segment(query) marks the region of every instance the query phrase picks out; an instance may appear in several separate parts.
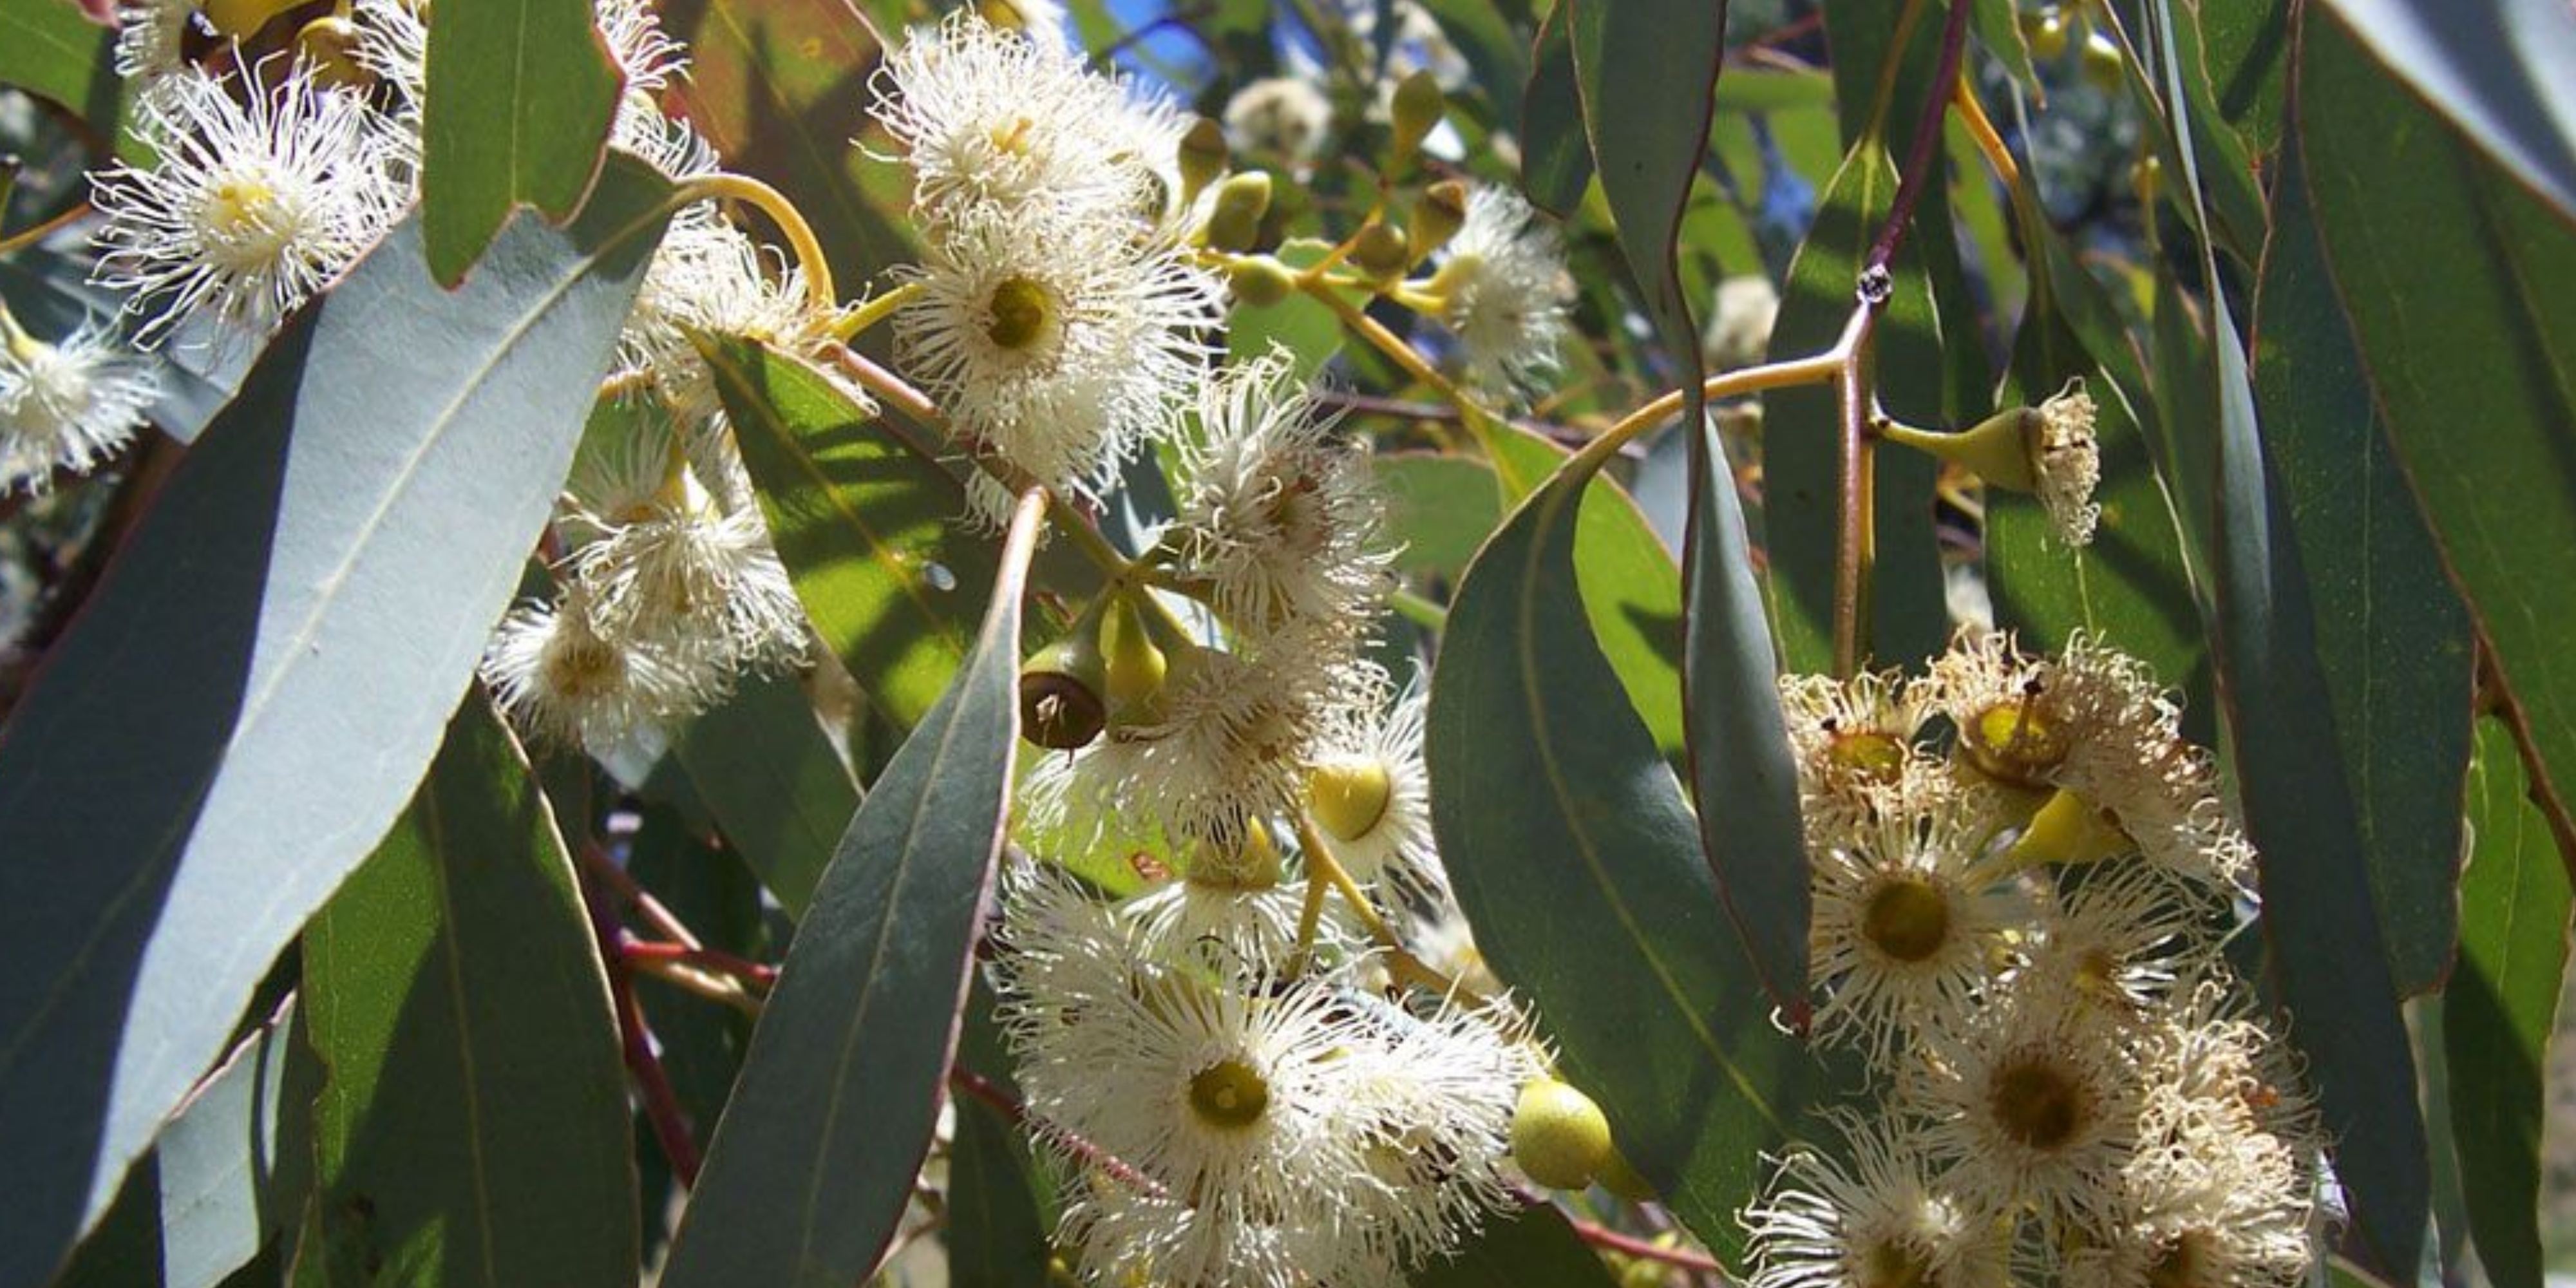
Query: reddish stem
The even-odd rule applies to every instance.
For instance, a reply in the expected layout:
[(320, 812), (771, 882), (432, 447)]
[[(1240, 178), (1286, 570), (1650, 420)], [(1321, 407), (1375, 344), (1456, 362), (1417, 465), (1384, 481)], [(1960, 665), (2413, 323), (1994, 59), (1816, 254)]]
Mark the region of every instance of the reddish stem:
[[(636, 995), (626, 963), (626, 951), (635, 941), (618, 920), (613, 906), (596, 881), (586, 879), (581, 884), (611, 990), (612, 1004), (619, 1023), (622, 1055), (651, 1129), (681, 1185), (693, 1189), (700, 1171), (701, 1156), (675, 1092), (655, 1050), (652, 1034)], [(596, 876), (614, 863), (586, 864), (585, 873)]]
[(1114, 1178), (1159, 1197), (1166, 1193), (1163, 1187), (1122, 1160), (1081, 1137), (1031, 1118), (1023, 1102), (991, 1081), (963, 1067), (952, 1067), (948, 1080), (957, 1089), (995, 1109), (1023, 1131), (1052, 1140), (1086, 1162), (1099, 1167)]
[(1583, 1242), (1638, 1258), (1651, 1260), (1696, 1271), (1723, 1271), (1722, 1264), (1706, 1254), (1685, 1248), (1665, 1246), (1616, 1231), (1595, 1223), (1569, 1217), (1569, 1223)]
[(1929, 184), (1932, 155), (1946, 117), (1962, 61), (1970, 5), (1963, 0), (1956, 0), (1948, 5), (1938, 64), (1931, 82), (1932, 89), (1918, 118), (1888, 217), (1863, 263), (1863, 272), (1888, 267), (1902, 241), (1923, 191)]

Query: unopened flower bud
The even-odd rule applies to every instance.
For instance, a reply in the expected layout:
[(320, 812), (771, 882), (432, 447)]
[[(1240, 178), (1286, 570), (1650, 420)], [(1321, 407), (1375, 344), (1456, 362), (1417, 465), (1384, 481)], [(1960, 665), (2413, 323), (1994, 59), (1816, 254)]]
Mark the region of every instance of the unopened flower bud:
[(1590, 1185), (1614, 1150), (1606, 1117), (1591, 1098), (1568, 1084), (1549, 1078), (1536, 1078), (1524, 1086), (1519, 1094), (1511, 1125), (1511, 1153), (1523, 1172), (1537, 1183), (1554, 1189), (1578, 1190)]
[(1204, 234), (1206, 245), (1214, 250), (1240, 252), (1250, 250), (1258, 240), (1261, 220), (1267, 212), (1272, 194), (1271, 180), (1266, 172), (1231, 175), (1219, 186)]
[(1398, 84), (1392, 101), (1393, 157), (1400, 164), (1410, 159), (1417, 151), (1422, 141), (1440, 124), (1446, 109), (1445, 96), (1435, 76), (1427, 69), (1417, 69)]
[(2087, 33), (2081, 54), (2080, 66), (2083, 76), (2096, 87), (2106, 92), (2116, 91), (2124, 80), (2125, 58), (2121, 45), (2097, 28)]
[(296, 48), (313, 75), (325, 84), (363, 90), (373, 85), (375, 77), (356, 57), (361, 35), (351, 20), (336, 16), (325, 16), (308, 23), (297, 32)]
[(274, 17), (296, 6), (296, 0), (207, 0), (200, 11), (207, 23), (213, 27), (217, 34), (237, 42), (248, 42)]
[(1447, 180), (1429, 186), (1414, 205), (1408, 245), (1409, 263), (1420, 264), (1449, 242), (1464, 224), (1466, 215), (1467, 193), (1463, 184), (1455, 180)]
[(1203, 117), (1196, 120), (1182, 136), (1178, 146), (1178, 166), (1182, 180), (1182, 199), (1184, 203), (1195, 201), (1199, 193), (1225, 173), (1229, 163), (1229, 153), (1223, 129), (1216, 121)]
[(2023, 35), (2032, 55), (2039, 60), (2053, 60), (2063, 55), (2069, 45), (2069, 32), (2065, 17), (2059, 9), (2052, 7), (2042, 10), (2020, 14)]
[(1383, 759), (1374, 756), (1349, 756), (1332, 758), (1312, 766), (1308, 775), (1309, 814), (1326, 833), (1344, 842), (1358, 841), (1370, 834), (1384, 817), (1393, 795), (1393, 780)]
[(1354, 240), (1349, 262), (1370, 276), (1381, 279), (1392, 278), (1402, 273), (1408, 265), (1409, 246), (1406, 237), (1396, 229), (1382, 222), (1372, 222), (1361, 229)]
[(1121, 594), (1103, 626), (1105, 689), (1110, 720), (1121, 727), (1157, 723), (1162, 717), (1162, 697), (1169, 666), (1166, 654), (1156, 646), (1135, 599)]
[(1897, 425), (1881, 425), (1880, 433), (1885, 439), (1922, 450), (1971, 471), (1990, 486), (2039, 496), (2063, 539), (2072, 547), (2089, 544), (2100, 512), (2092, 497), (2100, 480), (2099, 450), (2095, 430), (2097, 407), (2078, 376), (2038, 407), (2009, 408), (1960, 433), (1931, 433)]
[(1235, 261), (1229, 268), (1229, 283), (1236, 298), (1257, 308), (1278, 304), (1296, 290), (1295, 277), (1284, 264), (1271, 256), (1252, 256)]

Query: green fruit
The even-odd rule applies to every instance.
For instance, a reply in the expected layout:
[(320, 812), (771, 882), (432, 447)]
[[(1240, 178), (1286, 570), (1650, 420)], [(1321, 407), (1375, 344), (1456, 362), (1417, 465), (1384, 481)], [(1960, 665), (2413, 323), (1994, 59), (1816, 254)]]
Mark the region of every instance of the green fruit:
[(1555, 1189), (1578, 1190), (1589, 1185), (1613, 1153), (1609, 1124), (1596, 1103), (1582, 1092), (1563, 1082), (1541, 1077), (1524, 1086), (1518, 1098), (1511, 1129), (1512, 1154), (1524, 1173), (1537, 1183)]

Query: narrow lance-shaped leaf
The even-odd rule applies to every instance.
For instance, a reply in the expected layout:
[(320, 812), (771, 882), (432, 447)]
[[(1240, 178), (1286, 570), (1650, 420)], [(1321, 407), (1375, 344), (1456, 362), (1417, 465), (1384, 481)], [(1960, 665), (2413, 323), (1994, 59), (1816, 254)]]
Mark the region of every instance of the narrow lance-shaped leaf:
[(2304, 180), (2342, 308), (2390, 441), (2507, 687), (2526, 712), (2541, 772), (2536, 787), (2560, 815), (2576, 778), (2576, 602), (2564, 589), (2576, 583), (2576, 282), (2576, 227), (2469, 148), (2433, 113), (2381, 73), (2339, 17), (2311, 8), (2298, 45), (2296, 121), (2300, 165), (2283, 173)]
[(2266, 445), (2309, 579), (2316, 590), (2319, 660), (2333, 706), (2335, 747), (2358, 810), (2370, 887), (2398, 987), (2407, 994), (2430, 992), (2450, 970), (2459, 904), (2462, 782), (2469, 765), (2473, 653), (2470, 623), (2386, 440), (2335, 297), (2304, 186), (2282, 183), (2255, 310), (2255, 380)]
[(1734, 1211), (1759, 1184), (1757, 1153), (1795, 1123), (1807, 1055), (1771, 1025), (1771, 1005), (1724, 914), (1680, 785), (1622, 692), (1583, 613), (1574, 564), (1576, 506), (1590, 472), (1568, 468), (1523, 504), (1478, 555), (1453, 602), (1430, 700), (1428, 739), (1435, 829), (1461, 901), (1495, 970), (1529, 997), (1562, 1049), (1565, 1074), (1601, 1102), (1622, 1151), (1702, 1239), (1729, 1252), (1743, 1246)]
[(296, 1003), (290, 1000), (241, 1042), (177, 1112), (157, 1142), (164, 1288), (213, 1288), (270, 1247), (299, 1217), (313, 1177), (309, 1106), (318, 1072), (296, 1022)]
[(79, 117), (98, 143), (139, 164), (150, 160), (151, 149), (123, 129), (131, 113), (132, 92), (114, 68), (115, 32), (86, 18), (74, 0), (0, 0), (0, 29), (8, 38), (0, 41), (0, 82), (49, 100)]
[(427, 56), (427, 98), (421, 130), (422, 239), (433, 275), (450, 286), (461, 281), (517, 206), (532, 207), (558, 222), (570, 218), (588, 193), (599, 170), (623, 88), (623, 75), (593, 24), (591, 0), (447, 0), (431, 17)]
[(617, 1288), (635, 1283), (639, 1240), (633, 1136), (616, 1019), (590, 919), (550, 808), (519, 748), (480, 693), (461, 702), (436, 761), (400, 822), (308, 927), (303, 939), (307, 1035), (325, 1070), (312, 1106), (318, 1186), (295, 1257), (298, 1287), (434, 1282), (459, 1288)]
[(2478, 1260), (2497, 1288), (2538, 1288), (2544, 1282), (2540, 1217), (2543, 1136), (2547, 1118), (2549, 1052), (2568, 958), (2571, 909), (2570, 876), (2558, 846), (2576, 838), (2559, 837), (2533, 802), (2511, 730), (2499, 719), (2482, 722), (2466, 804), (2475, 846), (2461, 891), (2461, 958), (2444, 994), (2444, 1037), (2451, 1081), (2448, 1107)]
[[(2325, 1130), (2336, 1143), (2337, 1176), (2351, 1205), (2353, 1234), (2382, 1275), (2399, 1282), (2418, 1264), (2430, 1198), (2429, 1163), (2410, 1046), (2368, 886), (2358, 809), (2338, 762), (2318, 752), (2336, 740), (2331, 699), (2322, 678), (2312, 592), (2284, 504), (2270, 477), (2241, 341), (2224, 302), (2210, 309), (2215, 431), (2215, 600), (2210, 626), (2248, 833), (2259, 851), (2265, 931), (2274, 949), (2270, 959), (2317, 1090)], [(2187, 191), (2200, 200), (2186, 111), (2177, 115)], [(2221, 288), (2214, 250), (2202, 243), (2203, 286), (2215, 297)], [(2170, 77), (2174, 55), (2167, 18), (2165, 56)]]
[(668, 210), (669, 185), (636, 162), (619, 162), (581, 220), (562, 232), (525, 219), (506, 229), (475, 282), (451, 294), (426, 276), (416, 223), (404, 227), (278, 337), (231, 406), (185, 458), (0, 736), (0, 1082), (0, 1148), (23, 1198), (0, 1228), (0, 1288), (42, 1285), (172, 1106), (221, 1051), (235, 1014), (279, 951), (395, 818), (429, 760), (558, 493), (585, 416)]
[(1570, 217), (1581, 202), (1593, 175), (1592, 155), (1584, 133), (1569, 19), (1572, 4), (1559, 2), (1549, 9), (1536, 34), (1530, 60), (1531, 68), (1518, 125), (1523, 144), (1522, 177), (1523, 190), (1533, 204), (1562, 218)]
[(672, 749), (732, 845), (791, 916), (802, 917), (838, 840), (861, 799), (850, 769), (830, 740), (803, 685), (787, 677), (759, 677), (744, 681), (728, 701), (700, 715), (673, 737)]
[(930, 1140), (967, 990), (976, 926), (1002, 839), (1018, 718), (1016, 682), (1022, 594), (1041, 510), (1024, 500), (1005, 547), (991, 605), (972, 653), (946, 695), (914, 729), (855, 815), (794, 938), (661, 1280), (665, 1288), (758, 1284), (792, 1288), (846, 1288), (871, 1274), (895, 1230)]
[(801, 360), (741, 338), (708, 337), (700, 345), (724, 400), (776, 545), (818, 632), (882, 713), (902, 726), (918, 721), (941, 695), (969, 649), (968, 616), (992, 594), (996, 573), (991, 545), (962, 530), (957, 521), (967, 512), (964, 489), (957, 479), (906, 438), (878, 420), (833, 378)]

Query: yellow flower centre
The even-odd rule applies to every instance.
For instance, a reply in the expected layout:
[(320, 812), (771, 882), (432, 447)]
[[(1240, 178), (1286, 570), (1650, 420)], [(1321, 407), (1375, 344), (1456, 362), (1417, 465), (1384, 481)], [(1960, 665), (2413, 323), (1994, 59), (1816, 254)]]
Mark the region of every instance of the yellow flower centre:
[(1863, 911), (1861, 930), (1865, 939), (1886, 956), (1905, 963), (1919, 963), (1932, 957), (1945, 945), (1950, 933), (1949, 901), (1940, 889), (1923, 876), (1908, 874), (1889, 880), (1871, 895)]
[(1961, 732), (1960, 748), (1971, 766), (1988, 777), (2012, 786), (2044, 787), (2044, 776), (2064, 761), (2070, 749), (2061, 729), (2028, 700), (2005, 700), (1978, 713)]
[(247, 251), (273, 251), (284, 241), (279, 230), (282, 212), (279, 195), (273, 186), (253, 176), (235, 176), (218, 181), (208, 192), (201, 212), (203, 224), (211, 239)]
[(1191, 1076), (1188, 1099), (1191, 1110), (1203, 1125), (1222, 1131), (1240, 1131), (1254, 1126), (1268, 1109), (1269, 1089), (1261, 1073), (1244, 1062), (1229, 1059), (1219, 1061)]
[(2171, 1239), (2148, 1268), (2145, 1277), (2148, 1288), (2212, 1288), (2219, 1283), (2216, 1260), (2209, 1233), (2199, 1230), (2187, 1230)]
[(1392, 798), (1392, 780), (1385, 763), (1374, 757), (1343, 757), (1320, 762), (1309, 772), (1309, 805), (1314, 820), (1336, 839), (1355, 842), (1369, 835), (1384, 818)]
[(988, 302), (988, 320), (984, 331), (992, 344), (1007, 351), (1020, 352), (1037, 346), (1055, 330), (1055, 301), (1046, 287), (1027, 278), (1015, 276), (1004, 280), (994, 288)]
[(1988, 1082), (1988, 1108), (1995, 1123), (2009, 1140), (2038, 1152), (2049, 1153), (2068, 1147), (2084, 1131), (2092, 1115), (2091, 1097), (2081, 1078), (2042, 1051), (2021, 1056), (1994, 1071)]
[(622, 682), (624, 668), (618, 651), (579, 626), (558, 626), (558, 636), (545, 651), (541, 664), (547, 687), (561, 698), (579, 701), (612, 692)]
[(1882, 730), (1865, 729), (1833, 732), (1824, 753), (1832, 765), (1855, 776), (1883, 783), (1894, 781), (1900, 774), (1906, 759), (1905, 743)]

